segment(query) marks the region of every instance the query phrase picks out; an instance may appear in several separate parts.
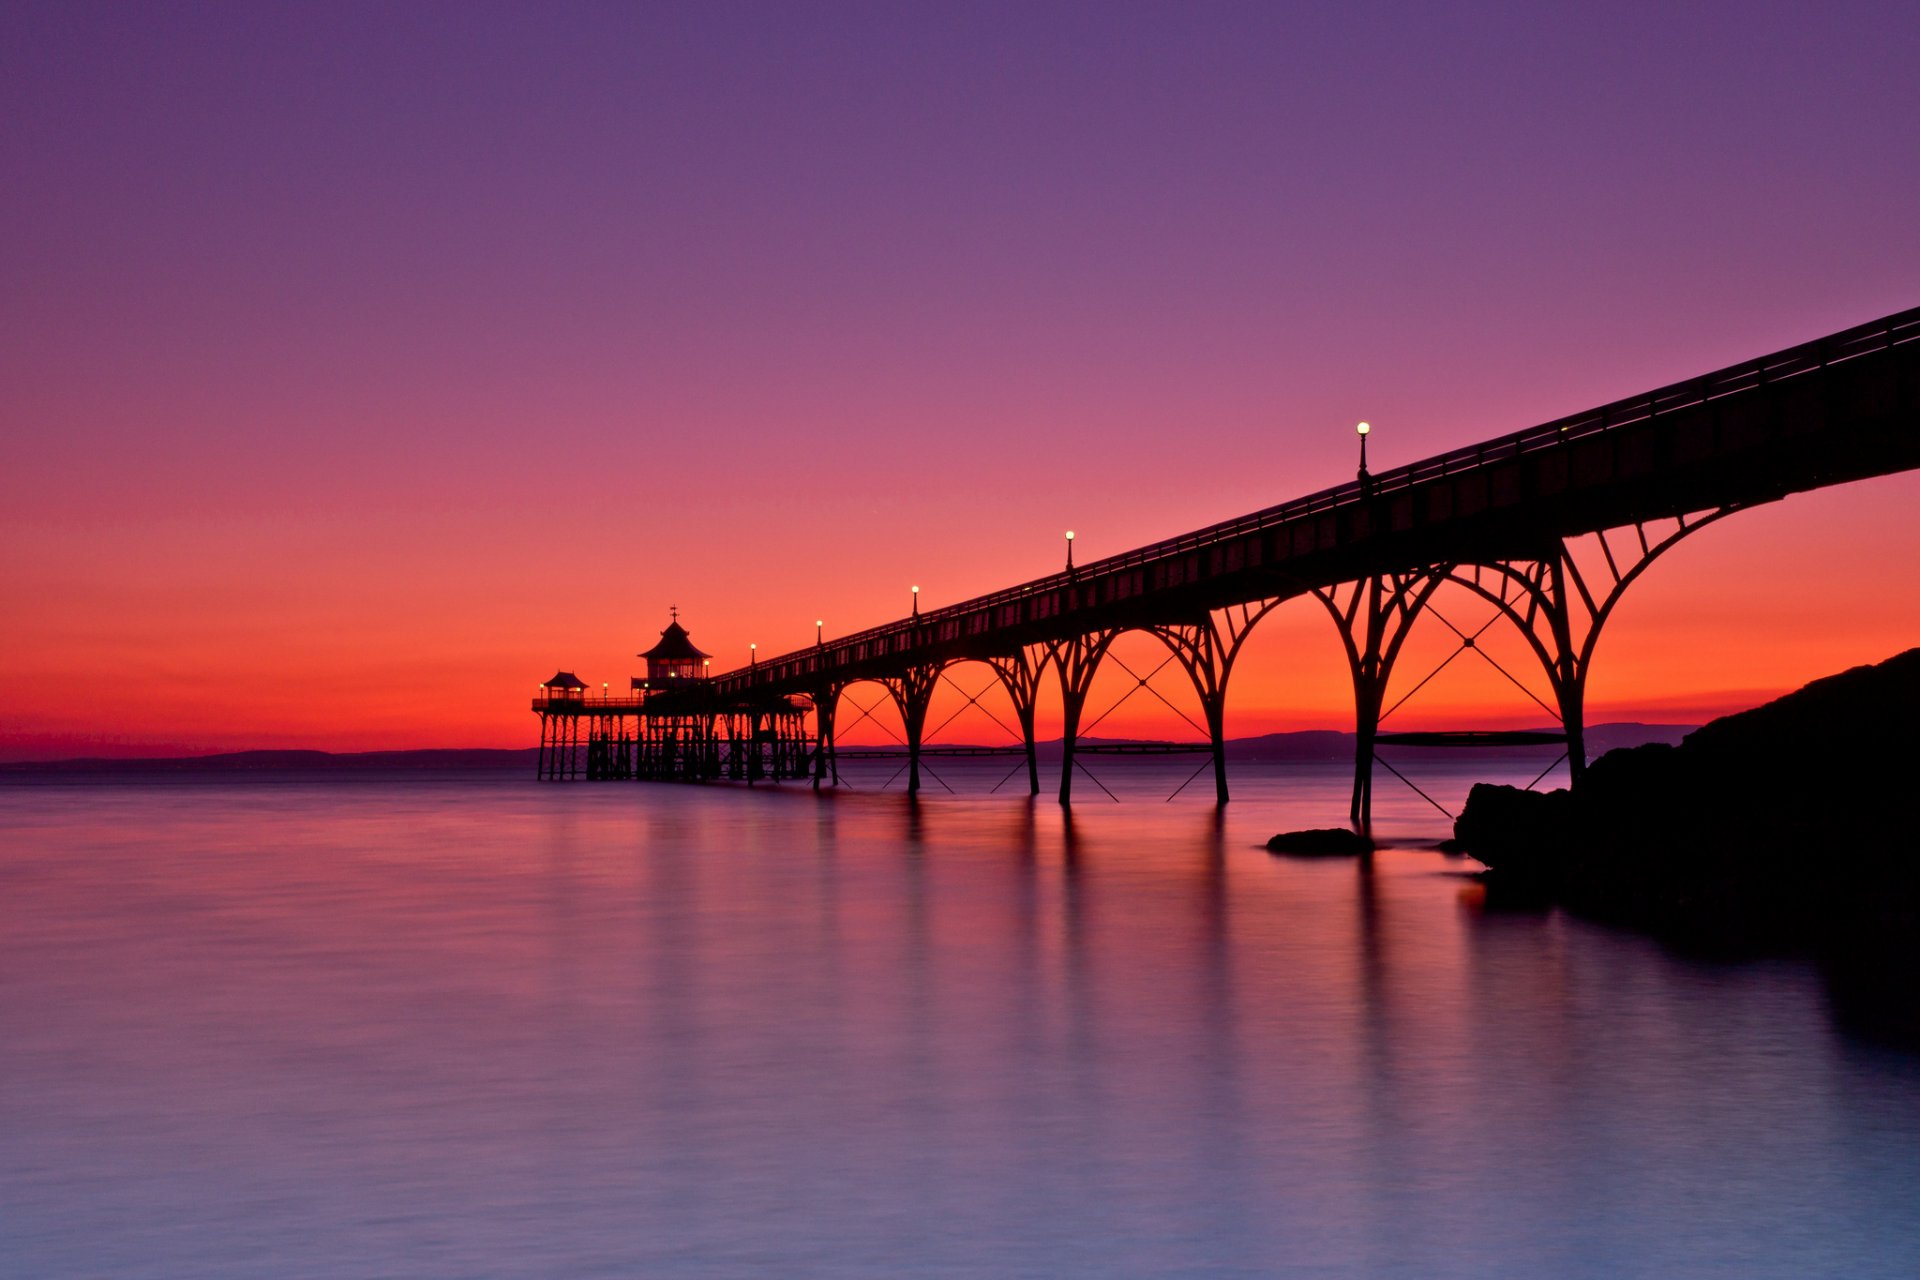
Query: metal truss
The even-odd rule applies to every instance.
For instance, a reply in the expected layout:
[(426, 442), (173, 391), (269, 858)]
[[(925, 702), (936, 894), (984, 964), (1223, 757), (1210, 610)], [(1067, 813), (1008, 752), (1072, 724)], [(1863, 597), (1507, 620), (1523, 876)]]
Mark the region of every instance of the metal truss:
[[(1137, 688), (1146, 688), (1207, 737), (1218, 805), (1229, 802), (1224, 745), (1224, 712), (1228, 683), (1234, 665), (1250, 632), (1270, 611), (1292, 596), (1276, 596), (1216, 609), (1194, 622), (1153, 626), (1145, 629), (1163, 642), (1189, 678), (1200, 703), (1205, 725), (1197, 724), (1148, 684), (1151, 675), (1140, 679)], [(1204, 764), (1173, 793), (1177, 795), (1207, 768)]]
[[(1063, 712), (1062, 749), (1062, 769), (1059, 799), (1062, 805), (1070, 804), (1077, 746), (1086, 699), (1100, 662), (1120, 632), (1118, 628), (1106, 628), (1042, 645), (1047, 661), (1054, 663), (1060, 682)], [(1096, 779), (1092, 779), (1103, 790), (1107, 789)]]
[(1372, 767), (1386, 687), (1408, 634), (1433, 594), (1451, 571), (1451, 566), (1439, 565), (1370, 576), (1350, 584), (1311, 589), (1311, 594), (1323, 604), (1337, 626), (1348, 658), (1355, 702), (1356, 768), (1350, 811), (1350, 822), (1363, 832), (1371, 825)]
[[(1628, 588), (1659, 557), (1689, 535), (1741, 508), (1730, 504), (1696, 513), (1558, 540), (1540, 558), (1498, 560), (1454, 567), (1447, 578), (1490, 603), (1516, 630), (1542, 666), (1556, 705), (1550, 706), (1528, 691), (1531, 697), (1559, 720), (1567, 740), (1567, 760), (1572, 785), (1579, 786), (1586, 768), (1584, 708), (1586, 685), (1597, 643), (1608, 618)], [(1495, 663), (1496, 668), (1522, 689), (1527, 687)], [(1464, 649), (1474, 647), (1474, 637), (1461, 634)], [(1584, 570), (1576, 547), (1588, 551)]]

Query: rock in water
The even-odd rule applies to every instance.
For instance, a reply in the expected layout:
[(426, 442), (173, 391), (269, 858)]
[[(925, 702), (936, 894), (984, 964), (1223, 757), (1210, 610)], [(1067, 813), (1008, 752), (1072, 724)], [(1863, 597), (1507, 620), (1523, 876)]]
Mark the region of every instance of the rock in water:
[(1371, 839), (1347, 829), (1311, 829), (1277, 834), (1269, 839), (1265, 847), (1270, 853), (1310, 856), (1350, 856), (1368, 853), (1375, 849)]
[(1571, 795), (1563, 791), (1540, 793), (1505, 785), (1475, 784), (1456, 823), (1455, 845), (1507, 878), (1537, 886), (1550, 886), (1558, 882), (1572, 829)]
[(1912, 1041), (1920, 1032), (1920, 844), (1914, 836), (1913, 779), (1920, 771), (1920, 738), (1910, 728), (1920, 716), (1920, 649), (1823, 679), (1766, 706), (1715, 721), (1689, 735), (1679, 747), (1649, 746), (1607, 753), (1591, 765), (1579, 791), (1537, 795), (1499, 787), (1475, 786), (1455, 830), (1459, 844), (1490, 867), (1488, 881), (1539, 891), (1582, 915), (1648, 930), (1681, 946), (1732, 954), (1806, 950), (1819, 956), (1835, 980), (1836, 1005), (1852, 1022), (1880, 1021), (1883, 1034)]

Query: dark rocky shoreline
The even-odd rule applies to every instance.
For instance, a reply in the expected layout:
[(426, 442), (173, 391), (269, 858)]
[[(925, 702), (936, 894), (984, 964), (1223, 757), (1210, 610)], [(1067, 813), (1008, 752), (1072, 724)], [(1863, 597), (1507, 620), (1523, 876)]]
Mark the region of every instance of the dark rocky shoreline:
[(1920, 722), (1920, 649), (1823, 679), (1760, 708), (1713, 721), (1674, 746), (1654, 745), (1611, 752), (1594, 762), (1578, 792), (1529, 793), (1512, 787), (1476, 785), (1455, 828), (1458, 845), (1484, 863), (1490, 904), (1556, 904), (1589, 918), (1639, 929), (1692, 952), (1735, 957), (1802, 952), (1821, 960), (1842, 1018), (1877, 1036), (1920, 1045), (1920, 757), (1910, 727)]

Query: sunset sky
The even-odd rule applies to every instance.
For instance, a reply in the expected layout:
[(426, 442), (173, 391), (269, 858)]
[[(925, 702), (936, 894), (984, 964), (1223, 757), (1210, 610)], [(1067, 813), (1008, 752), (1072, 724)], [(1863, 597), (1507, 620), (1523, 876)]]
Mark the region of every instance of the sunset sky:
[[(1920, 304), (1920, 21), (1907, 3), (1709, 6), (1143, 4), (95, 5), (10, 3), (0, 78), (0, 759), (286, 747), (528, 746), (528, 694), (558, 666), (620, 687), (675, 606), (720, 665), (900, 616), (916, 582), (930, 608), (1057, 569), (1067, 527), (1089, 560), (1351, 478), (1356, 419), (1373, 421), (1372, 462), (1390, 467)], [(1920, 474), (1794, 498), (1729, 520), (1681, 546), (1629, 595), (1599, 651), (1588, 718), (1694, 722), (1920, 642)], [(1337, 640), (1324, 616), (1296, 603), (1258, 632), (1234, 681), (1229, 733), (1347, 726), (1352, 710)], [(1395, 724), (1537, 724), (1540, 711), (1489, 670), (1457, 662)], [(1159, 704), (1119, 714), (1102, 731), (1171, 732)], [(1446, 656), (1434, 634), (1405, 669)]]

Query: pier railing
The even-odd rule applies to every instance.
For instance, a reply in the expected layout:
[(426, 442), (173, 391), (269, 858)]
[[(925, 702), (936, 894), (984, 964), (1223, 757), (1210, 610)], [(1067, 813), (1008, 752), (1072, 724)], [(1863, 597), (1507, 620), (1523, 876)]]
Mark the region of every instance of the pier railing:
[(1745, 397), (1824, 370), (1920, 340), (1920, 307), (1801, 345), (1582, 412), (1325, 489), (1242, 516), (980, 596), (873, 627), (713, 677), (717, 685), (729, 689), (789, 681), (850, 666), (955, 634), (953, 623), (1131, 570), (1219, 547), (1272, 528), (1345, 511), (1451, 477), (1455, 477), (1646, 424), (1664, 415)]

